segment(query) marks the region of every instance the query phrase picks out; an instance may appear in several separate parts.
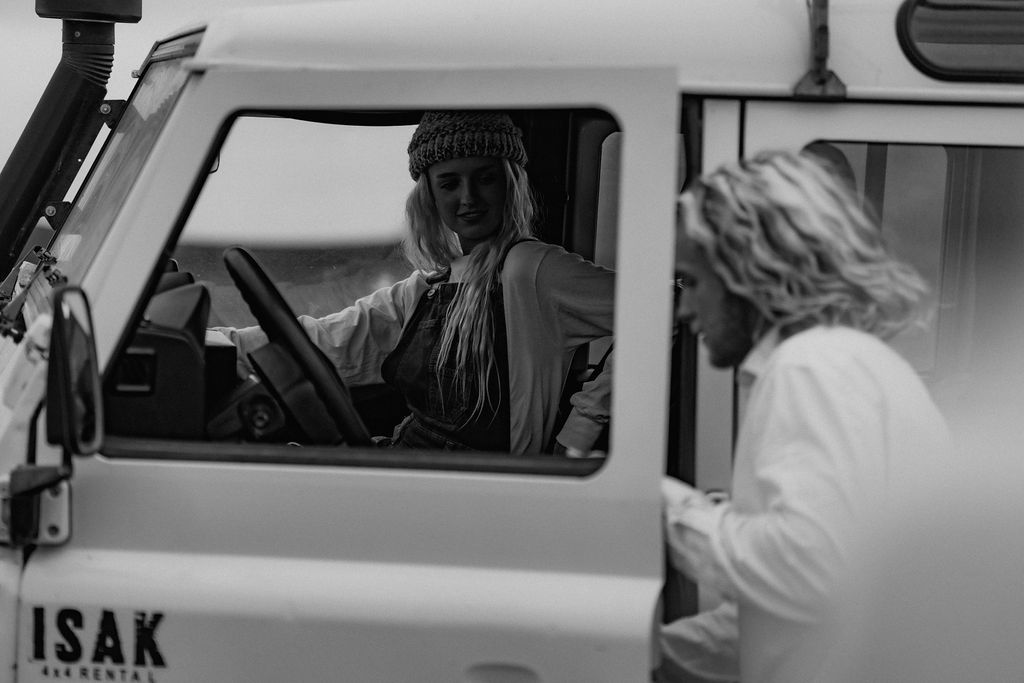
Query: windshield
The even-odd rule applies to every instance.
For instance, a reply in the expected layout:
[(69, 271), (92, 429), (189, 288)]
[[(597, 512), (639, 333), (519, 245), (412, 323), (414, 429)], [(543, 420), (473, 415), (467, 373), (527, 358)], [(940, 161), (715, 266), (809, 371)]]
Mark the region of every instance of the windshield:
[[(66, 222), (51, 243), (49, 251), (56, 260), (54, 267), (72, 284), (78, 283), (110, 230), (115, 218), (166, 122), (188, 75), (179, 58), (153, 62), (146, 70), (135, 89), (117, 126), (73, 203)], [(37, 278), (32, 285), (24, 312), (27, 325), (41, 311), (49, 311), (49, 284), (45, 278)]]

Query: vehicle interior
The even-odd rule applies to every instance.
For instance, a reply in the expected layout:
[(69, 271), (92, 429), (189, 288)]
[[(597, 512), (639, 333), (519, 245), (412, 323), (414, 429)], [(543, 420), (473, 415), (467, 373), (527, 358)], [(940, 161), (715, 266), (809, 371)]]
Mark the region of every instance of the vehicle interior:
[[(294, 320), (300, 313), (317, 317), (345, 308), (356, 299), (407, 276), (413, 270), (402, 254), (404, 198), (412, 187), (405, 148), (422, 112), (274, 112), (243, 112), (226, 124), (207, 173), (197, 181), (196, 199), (175, 243), (167, 248), (163, 271), (154, 275), (151, 294), (134, 331), (105, 378), (106, 429), (115, 450), (119, 439), (203, 442), (366, 446), (372, 436), (388, 435), (408, 412), (401, 397), (383, 384), (346, 387)], [(522, 130), (529, 160), (527, 170), (541, 210), (537, 237), (614, 268), (618, 130), (614, 117), (599, 110), (519, 110), (510, 114)], [(242, 327), (258, 323), (275, 341), (253, 356), (257, 373), (242, 377), (236, 368), (235, 349), (207, 331), (217, 326)], [(599, 363), (609, 344), (593, 343), (578, 352), (564, 392), (565, 401)]]

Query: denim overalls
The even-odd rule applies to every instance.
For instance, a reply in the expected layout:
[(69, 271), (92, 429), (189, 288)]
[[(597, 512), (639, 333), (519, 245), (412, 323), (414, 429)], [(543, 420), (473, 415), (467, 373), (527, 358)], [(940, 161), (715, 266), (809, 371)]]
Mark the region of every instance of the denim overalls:
[(477, 397), (475, 385), (470, 381), (464, 396), (455, 381), (461, 373), (472, 373), (474, 368), (457, 368), (453, 358), (445, 359), (438, 374), (439, 344), (448, 309), (459, 288), (460, 284), (437, 281), (421, 298), (396, 347), (383, 362), (382, 373), (384, 380), (402, 393), (412, 413), (396, 428), (390, 446), (425, 449), (508, 451), (510, 442), (510, 424), (507, 343), (502, 293), (500, 283), (491, 301), (494, 326), (494, 348), (496, 371), (491, 372), (488, 380), (490, 396), (498, 400), (497, 405), (485, 402), (482, 413), (469, 420)]

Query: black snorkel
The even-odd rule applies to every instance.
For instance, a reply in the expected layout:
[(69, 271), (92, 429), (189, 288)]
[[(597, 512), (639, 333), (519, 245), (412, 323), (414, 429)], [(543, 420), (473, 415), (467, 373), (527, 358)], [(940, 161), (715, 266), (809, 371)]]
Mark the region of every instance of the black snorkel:
[[(61, 58), (41, 98), (0, 174), (0, 278), (7, 278), (26, 249), (33, 245), (25, 245), (41, 218), (47, 218), (56, 230), (67, 211), (63, 200), (103, 123), (115, 119), (119, 109), (116, 103), (105, 103), (106, 87), (113, 65), (115, 23), (135, 23), (141, 19), (141, 0), (36, 0), (36, 12), (40, 17), (61, 19), (63, 24), (63, 48)], [(0, 301), (11, 297), (5, 281)]]

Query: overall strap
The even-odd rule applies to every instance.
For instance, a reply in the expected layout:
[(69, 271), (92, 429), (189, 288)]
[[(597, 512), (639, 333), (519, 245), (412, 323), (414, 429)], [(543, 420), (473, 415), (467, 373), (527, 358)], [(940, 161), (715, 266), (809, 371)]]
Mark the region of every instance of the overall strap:
[(501, 257), (500, 264), (498, 270), (499, 276), (502, 271), (508, 255), (512, 248), (521, 243), (529, 241), (540, 241), (533, 237), (524, 237), (526, 238), (521, 238), (509, 244), (505, 249)]

